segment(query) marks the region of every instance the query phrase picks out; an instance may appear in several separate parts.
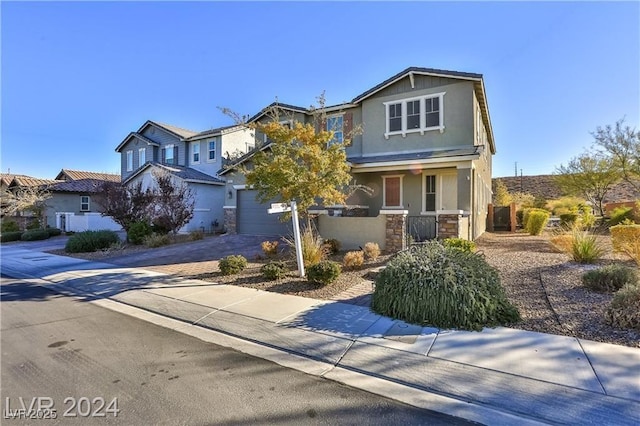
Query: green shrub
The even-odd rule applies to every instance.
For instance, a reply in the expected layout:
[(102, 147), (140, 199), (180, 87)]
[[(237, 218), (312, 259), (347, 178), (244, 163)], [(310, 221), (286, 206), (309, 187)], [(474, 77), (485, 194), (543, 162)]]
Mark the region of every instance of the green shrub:
[(65, 251), (71, 253), (92, 252), (109, 248), (113, 244), (119, 243), (119, 238), (116, 232), (107, 230), (101, 230), (97, 231), (85, 231), (76, 233), (70, 237), (65, 246)]
[(152, 234), (145, 236), (143, 242), (144, 245), (150, 248), (155, 248), (171, 244), (171, 240), (168, 234), (160, 234), (152, 233)]
[(636, 268), (631, 268), (621, 265), (608, 265), (599, 269), (586, 272), (582, 277), (582, 281), (584, 286), (591, 290), (599, 292), (614, 292), (618, 290), (628, 283), (638, 283), (638, 274)]
[(575, 229), (572, 233), (571, 248), (571, 255), (573, 260), (580, 263), (593, 263), (604, 255), (604, 250), (597, 240), (597, 237), (586, 231), (582, 231)]
[(0, 227), (0, 231), (3, 233), (8, 232), (16, 232), (20, 231), (20, 229), (18, 223), (12, 220), (2, 220)]
[(50, 237), (62, 235), (62, 230), (58, 228), (51, 228), (51, 227), (46, 229)]
[(627, 283), (619, 290), (615, 294), (605, 314), (605, 321), (609, 324), (618, 328), (640, 330), (640, 284), (636, 283)]
[(626, 221), (634, 221), (634, 212), (632, 207), (619, 207), (614, 209), (611, 213), (611, 217), (610, 217), (608, 222), (609, 226), (613, 226), (621, 224)]
[(326, 285), (330, 284), (336, 280), (339, 276), (341, 272), (340, 266), (337, 262), (329, 261), (325, 260), (313, 265), (307, 269), (307, 277), (309, 281), (317, 283)]
[(350, 251), (345, 254), (343, 258), (343, 265), (347, 268), (358, 268), (364, 264), (364, 251)]
[(195, 241), (204, 239), (204, 232), (201, 230), (194, 230), (196, 231), (191, 231), (189, 234), (189, 238), (191, 241)]
[(245, 257), (241, 255), (230, 255), (223, 258), (219, 261), (219, 268), (223, 275), (230, 275), (239, 273), (245, 269), (248, 263)]
[(273, 280), (279, 279), (285, 277), (288, 271), (288, 268), (285, 262), (281, 261), (273, 261), (266, 264), (261, 267), (261, 273), (266, 279)]
[(21, 240), (22, 235), (22, 231), (10, 231), (6, 232), (2, 232), (0, 235), (0, 242), (9, 242)]
[(132, 223), (129, 227), (127, 234), (128, 239), (131, 243), (135, 245), (139, 245), (143, 244), (146, 237), (152, 234), (152, 230), (150, 225), (144, 221), (139, 221)]
[(480, 330), (485, 326), (494, 326), (516, 322), (520, 319), (517, 309), (508, 301), (501, 285), (497, 270), (492, 267), (479, 255), (445, 247), (437, 241), (430, 241), (422, 245), (401, 252), (391, 260), (377, 278), (372, 300), (372, 308), (376, 313), (416, 324), (447, 328), (457, 328), (471, 330)]
[(560, 221), (560, 226), (562, 226), (568, 228), (572, 228), (577, 221), (579, 216), (577, 213), (565, 213), (559, 215)]
[(166, 235), (170, 233), (171, 229), (158, 222), (154, 222), (151, 226), (151, 232), (157, 234), (162, 235)]
[(475, 251), (477, 245), (472, 241), (467, 240), (460, 238), (447, 238), (443, 240), (443, 245), (448, 248), (457, 249), (462, 251), (471, 253)]
[(42, 229), (34, 229), (32, 230), (28, 230), (22, 234), (21, 239), (23, 241), (29, 241), (44, 240), (50, 238), (49, 234), (46, 230)]
[(529, 228), (529, 218), (532, 213), (539, 212), (549, 214), (547, 210), (539, 208), (529, 208), (523, 210), (522, 219), (522, 226), (524, 230), (528, 232)]
[(543, 210), (537, 210), (529, 213), (526, 228), (525, 228), (528, 233), (532, 235), (540, 235), (545, 227), (548, 221), (550, 216), (548, 212)]
[(326, 252), (332, 255), (336, 254), (340, 251), (341, 247), (341, 243), (339, 240), (335, 239), (327, 239), (326, 241), (325, 239), (323, 244)]
[(26, 229), (29, 230), (37, 230), (42, 228), (40, 220), (38, 218), (34, 218), (27, 224)]

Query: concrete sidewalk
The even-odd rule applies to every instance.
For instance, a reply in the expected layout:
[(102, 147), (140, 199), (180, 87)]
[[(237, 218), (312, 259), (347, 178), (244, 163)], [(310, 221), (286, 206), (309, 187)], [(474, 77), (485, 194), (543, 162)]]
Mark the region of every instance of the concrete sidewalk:
[[(2, 250), (2, 272), (15, 278), (35, 278), (58, 291), (86, 300), (109, 299), (200, 327), (276, 349), (317, 362), (322, 367), (315, 373), (327, 378), (358, 386), (350, 378), (355, 373), (377, 380), (390, 389), (401, 386), (419, 393), (419, 399), (436, 401), (430, 409), (487, 424), (557, 423), (568, 424), (640, 424), (640, 349), (506, 328), (486, 329), (480, 333), (420, 327), (374, 314), (366, 307), (279, 294), (239, 287), (178, 278), (137, 268), (118, 268), (111, 265), (9, 247)], [(11, 300), (12, 295), (3, 288), (2, 299)]]

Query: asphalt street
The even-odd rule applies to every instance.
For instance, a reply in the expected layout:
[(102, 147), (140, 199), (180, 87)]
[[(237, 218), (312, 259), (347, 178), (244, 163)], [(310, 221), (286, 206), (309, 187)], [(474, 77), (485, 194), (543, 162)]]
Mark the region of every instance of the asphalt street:
[[(463, 420), (409, 406), (324, 379), (286, 368), (273, 363), (222, 347), (85, 302), (59, 294), (28, 282), (3, 277), (1, 303), (1, 378), (2, 424), (125, 424), (129, 425), (256, 424), (423, 424), (434, 425), (471, 424)], [(20, 408), (39, 407), (36, 416), (57, 418), (48, 420), (24, 419)]]

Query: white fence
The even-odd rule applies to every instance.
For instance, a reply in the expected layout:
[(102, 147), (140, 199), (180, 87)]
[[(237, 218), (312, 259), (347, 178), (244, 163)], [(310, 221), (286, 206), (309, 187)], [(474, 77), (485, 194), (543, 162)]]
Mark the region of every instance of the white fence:
[(66, 231), (81, 232), (91, 230), (106, 230), (119, 231), (123, 228), (115, 222), (110, 216), (103, 216), (99, 213), (88, 213), (77, 215), (74, 213), (61, 212), (56, 214), (56, 227), (66, 232)]

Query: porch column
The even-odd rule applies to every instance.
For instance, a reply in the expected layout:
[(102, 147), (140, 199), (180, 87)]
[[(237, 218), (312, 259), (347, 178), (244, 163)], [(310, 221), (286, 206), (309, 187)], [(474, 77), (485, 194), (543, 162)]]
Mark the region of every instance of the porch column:
[(226, 233), (231, 234), (236, 234), (237, 230), (236, 224), (237, 222), (237, 210), (236, 206), (223, 206), (224, 213), (223, 226), (226, 231)]
[(406, 227), (406, 219), (408, 214), (408, 210), (381, 210), (380, 213), (386, 215), (385, 251), (388, 253), (398, 252), (407, 248)]

